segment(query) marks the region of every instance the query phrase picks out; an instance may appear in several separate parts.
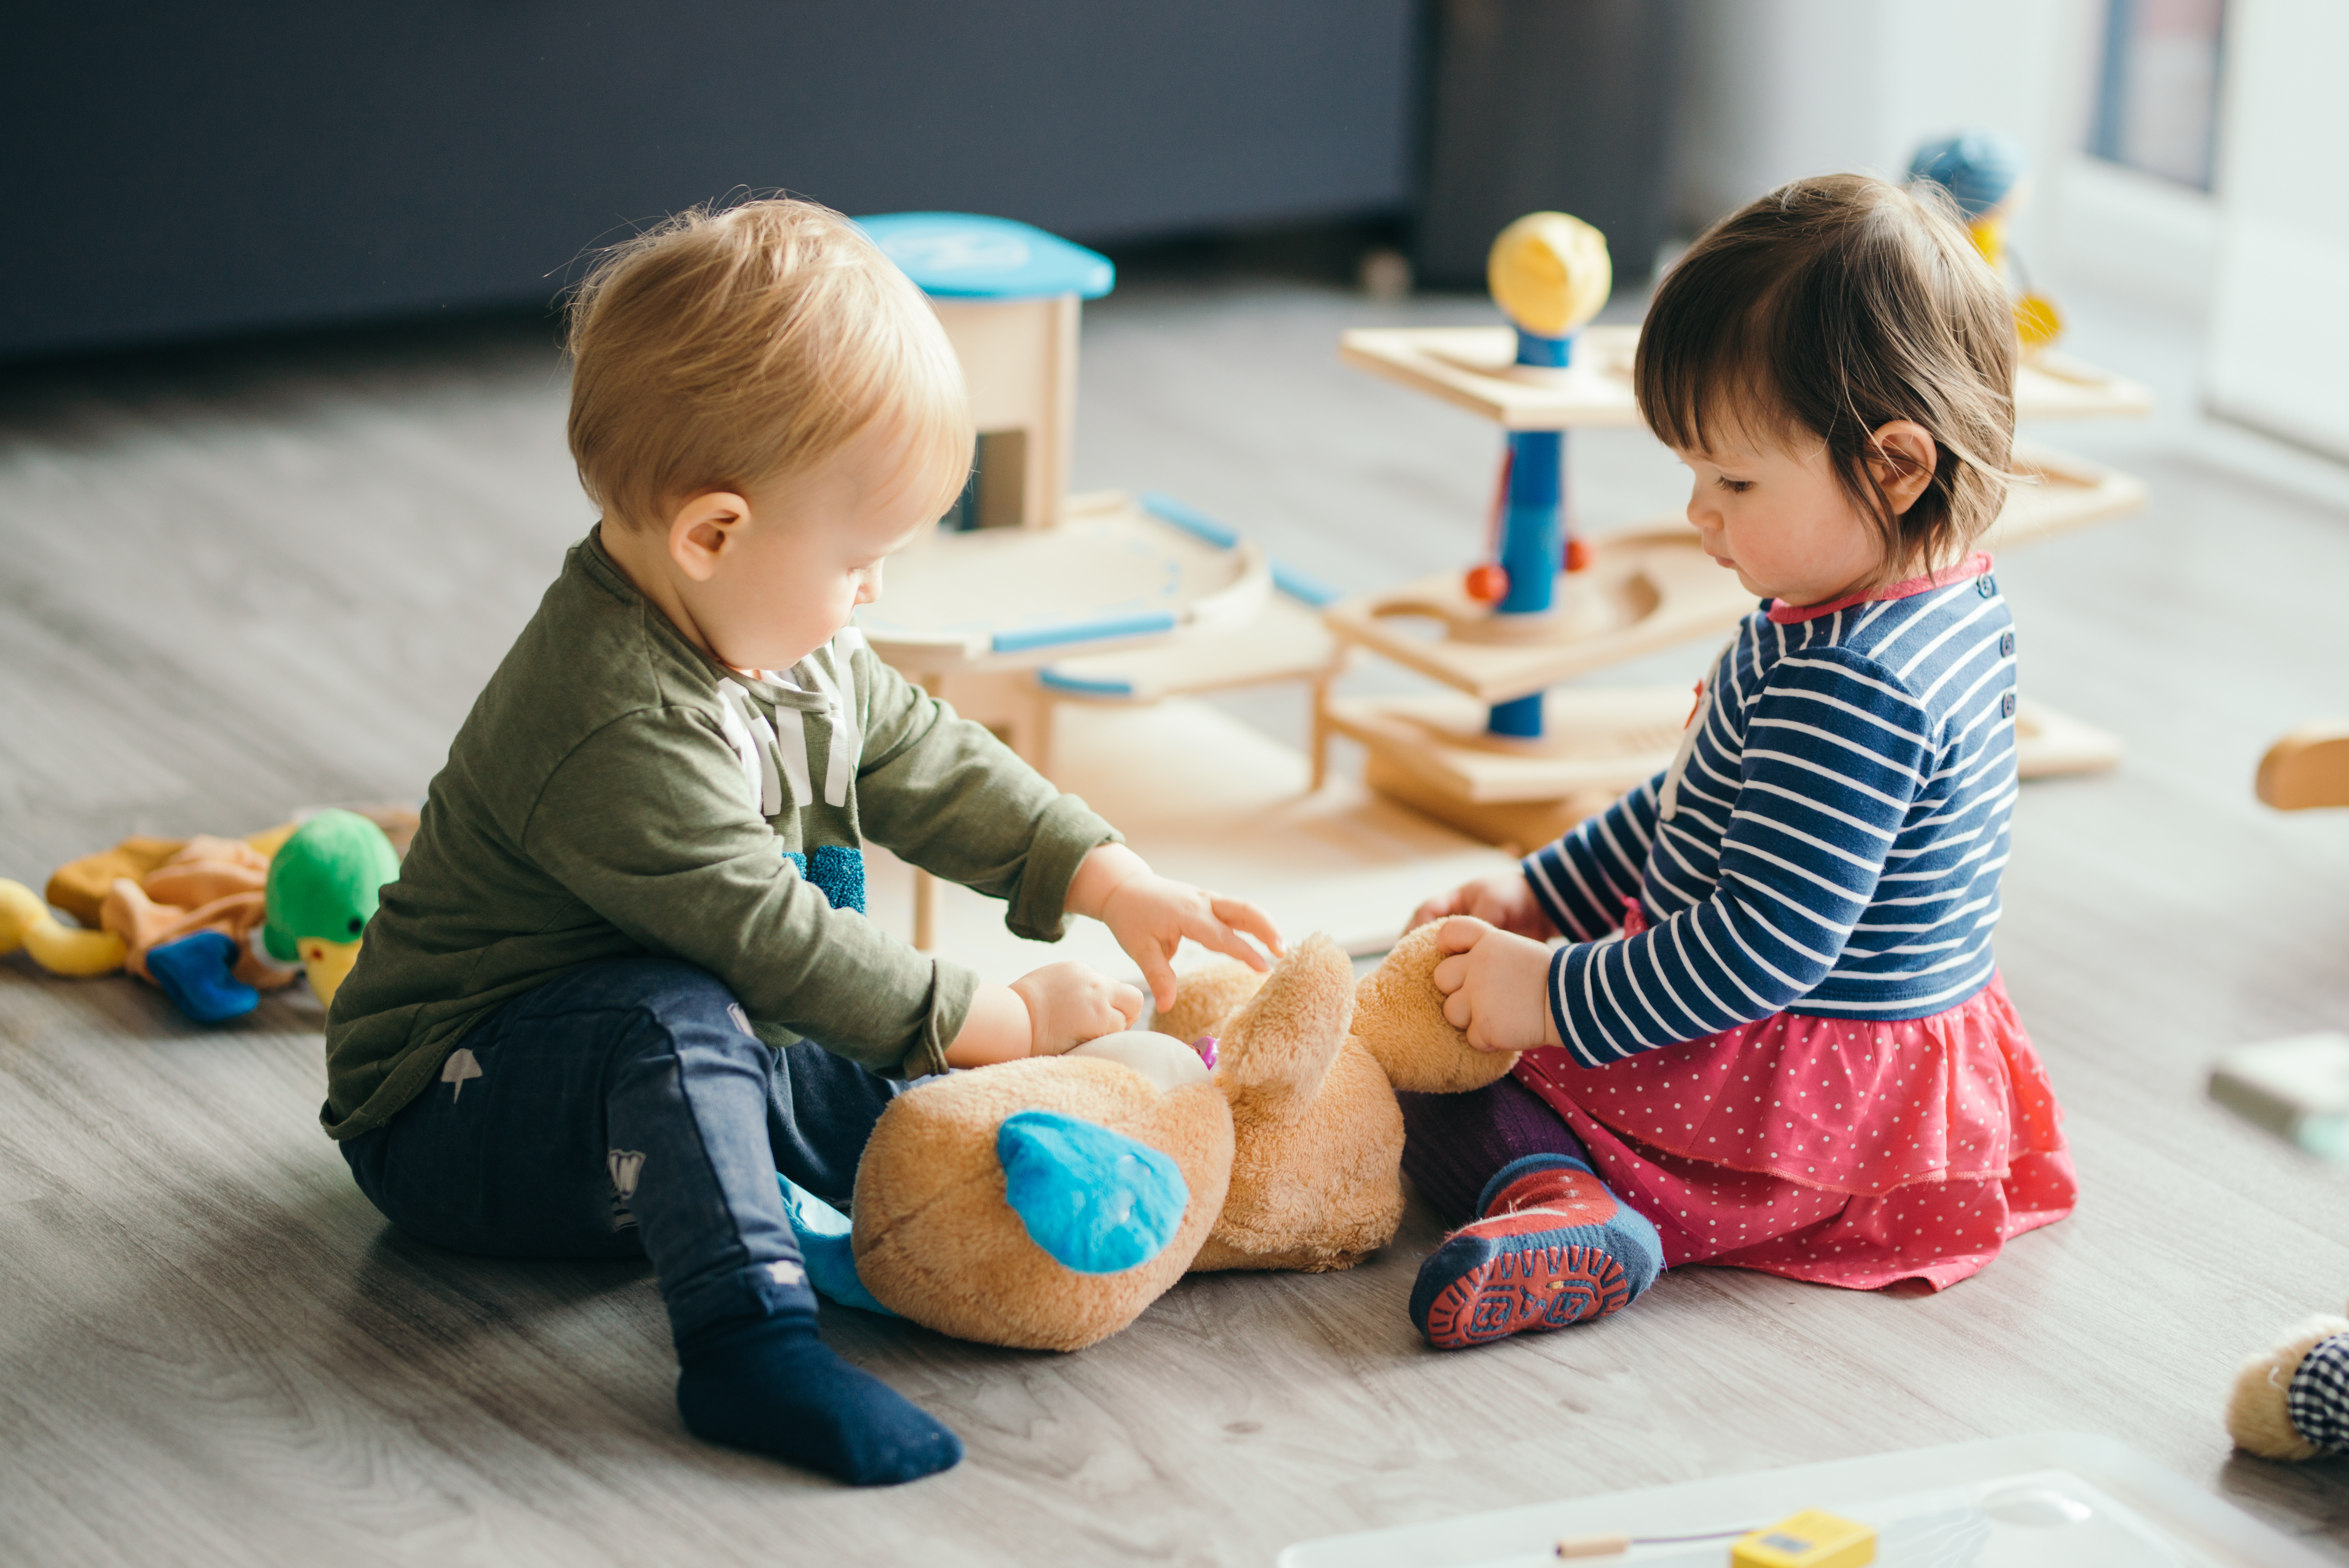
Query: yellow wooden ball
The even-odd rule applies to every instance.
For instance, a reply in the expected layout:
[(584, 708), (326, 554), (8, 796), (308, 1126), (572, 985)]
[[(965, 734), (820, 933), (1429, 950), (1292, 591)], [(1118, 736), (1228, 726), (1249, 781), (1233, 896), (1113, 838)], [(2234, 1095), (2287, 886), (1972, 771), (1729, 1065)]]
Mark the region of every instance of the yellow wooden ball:
[(2043, 348), (2061, 336), (2064, 326), (2064, 317), (2053, 300), (2044, 295), (2034, 292), (2024, 295), (2014, 302), (2013, 310), (2021, 345), (2026, 354)]
[(1509, 317), (1525, 330), (1547, 337), (1563, 337), (1588, 322), (1604, 305), (1611, 290), (1611, 264), (1603, 234), (1588, 223), (1563, 213), (1539, 212), (1522, 217), (1506, 227), (1495, 240), (1488, 255), (1488, 283), (1493, 297)]

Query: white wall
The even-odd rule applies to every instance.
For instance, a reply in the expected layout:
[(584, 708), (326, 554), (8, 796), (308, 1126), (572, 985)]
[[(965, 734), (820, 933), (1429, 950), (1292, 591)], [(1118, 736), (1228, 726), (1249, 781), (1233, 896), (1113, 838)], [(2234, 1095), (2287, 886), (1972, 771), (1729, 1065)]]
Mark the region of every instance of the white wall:
[(1961, 129), (1993, 128), (2021, 140), (2031, 151), (2042, 193), (2014, 229), (2012, 241), (2027, 256), (2045, 251), (2044, 232), (2064, 167), (2080, 145), (2089, 112), (2104, 7), (2101, 0), (1692, 0), (1682, 86), (1683, 116), (1676, 165), (1676, 202), (1682, 223), (1692, 232), (1780, 182), (1806, 174), (1858, 170), (1899, 179), (1919, 141)]
[(2349, 149), (2349, 95), (2340, 80), (2341, 62), (2349, 57), (2349, 7), (2337, 0), (2236, 0), (2230, 17), (2219, 185), (2220, 241), (2206, 369), (2212, 410), (2340, 456), (2349, 457), (2349, 179), (2344, 175), (2344, 149)]

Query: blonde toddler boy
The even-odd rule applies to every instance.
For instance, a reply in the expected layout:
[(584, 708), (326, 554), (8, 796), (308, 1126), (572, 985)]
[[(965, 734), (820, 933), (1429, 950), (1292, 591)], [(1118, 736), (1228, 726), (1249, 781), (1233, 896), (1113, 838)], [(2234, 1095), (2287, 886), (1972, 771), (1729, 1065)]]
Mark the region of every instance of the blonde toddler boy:
[(776, 1173), (844, 1207), (872, 1125), (907, 1079), (1063, 1050), (1136, 1020), (1142, 993), (1077, 963), (1053, 963), (1004, 987), (911, 950), (864, 918), (863, 842), (1005, 900), (1013, 931), (1050, 940), (1073, 913), (1103, 920), (1167, 1004), (1173, 951), (1184, 937), (1264, 966), (1240, 932), (1278, 944), (1259, 909), (1155, 876), (1105, 822), (875, 658), (849, 621), (880, 594), (885, 557), (933, 525), (965, 482), (975, 441), (958, 367), (927, 302), (853, 224), (818, 205), (778, 199), (681, 216), (607, 255), (573, 302), (571, 450), (603, 520), (578, 546), (465, 721), (328, 1023), (326, 1123), (367, 1196), (402, 1230), (456, 1250), (505, 1256), (649, 1256), (680, 1358), (679, 1412), (694, 1433), (866, 1483), (900, 1482), (954, 1464), (962, 1451), (953, 1433), (824, 1346)]

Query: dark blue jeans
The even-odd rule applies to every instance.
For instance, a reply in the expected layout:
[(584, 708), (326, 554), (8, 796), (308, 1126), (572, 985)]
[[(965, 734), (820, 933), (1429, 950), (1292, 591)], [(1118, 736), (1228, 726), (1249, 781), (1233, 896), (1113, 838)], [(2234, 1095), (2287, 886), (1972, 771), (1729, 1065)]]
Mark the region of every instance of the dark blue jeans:
[(650, 1257), (677, 1339), (732, 1321), (815, 1308), (776, 1179), (777, 1171), (845, 1210), (862, 1151), (878, 1117), (902, 1086), (804, 1042), (779, 1051), (755, 1039), (730, 992), (705, 971), (674, 961), (648, 958), (587, 965), (530, 992), (487, 1016), (466, 1034), (436, 1084), (381, 1127), (341, 1145), (360, 1189), (391, 1222), (423, 1240), (460, 1251), (508, 1257)]

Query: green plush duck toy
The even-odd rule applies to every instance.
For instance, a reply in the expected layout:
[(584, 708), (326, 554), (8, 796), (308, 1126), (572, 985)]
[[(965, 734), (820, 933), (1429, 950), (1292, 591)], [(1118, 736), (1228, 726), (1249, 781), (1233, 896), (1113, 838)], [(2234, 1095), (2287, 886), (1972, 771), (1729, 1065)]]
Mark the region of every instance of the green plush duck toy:
[(266, 876), (264, 944), (270, 957), (286, 964), (299, 961), (321, 1005), (330, 1007), (335, 992), (356, 961), (364, 927), (378, 907), (380, 888), (398, 876), (398, 860), (388, 837), (374, 822), (349, 811), (326, 810), (305, 821), (272, 857)]

